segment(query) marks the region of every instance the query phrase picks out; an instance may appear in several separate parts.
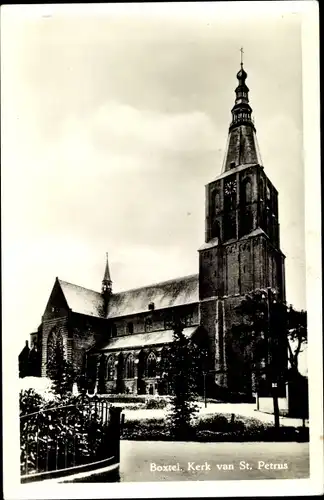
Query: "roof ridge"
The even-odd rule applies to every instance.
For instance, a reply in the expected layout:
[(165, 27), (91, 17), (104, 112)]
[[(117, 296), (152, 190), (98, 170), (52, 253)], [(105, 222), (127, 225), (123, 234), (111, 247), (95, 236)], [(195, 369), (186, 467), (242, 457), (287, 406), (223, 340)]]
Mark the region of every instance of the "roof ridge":
[(79, 288), (83, 289), (84, 290), (90, 291), (99, 295), (102, 295), (98, 291), (88, 288), (79, 285), (73, 284), (75, 283), (68, 282), (59, 278), (57, 278), (57, 279), (59, 283), (63, 283), (69, 285)]
[(179, 280), (183, 279), (188, 278), (198, 277), (199, 273), (195, 273), (188, 275), (184, 276), (180, 276), (180, 277), (167, 280), (146, 285), (129, 289), (123, 290), (119, 292), (113, 293), (112, 296), (118, 295), (120, 294), (143, 289), (165, 284), (173, 282)]

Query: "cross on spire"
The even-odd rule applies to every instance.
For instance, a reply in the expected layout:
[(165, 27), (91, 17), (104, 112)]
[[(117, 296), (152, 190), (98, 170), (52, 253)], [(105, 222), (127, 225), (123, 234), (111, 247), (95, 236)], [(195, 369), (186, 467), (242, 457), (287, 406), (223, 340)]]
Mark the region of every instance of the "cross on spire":
[(242, 68), (243, 65), (243, 56), (244, 50), (243, 52), (243, 47), (240, 48), (241, 56), (241, 64), (240, 62)]

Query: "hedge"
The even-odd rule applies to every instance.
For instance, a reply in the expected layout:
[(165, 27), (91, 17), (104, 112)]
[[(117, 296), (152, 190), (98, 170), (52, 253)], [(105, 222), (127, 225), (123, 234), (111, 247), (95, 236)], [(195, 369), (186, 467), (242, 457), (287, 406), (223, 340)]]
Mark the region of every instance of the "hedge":
[[(191, 428), (186, 438), (189, 441), (222, 442), (259, 441), (301, 441), (305, 442), (309, 440), (309, 429), (301, 427), (297, 428), (293, 427), (280, 427), (278, 431), (272, 424), (263, 423), (256, 419), (241, 416), (237, 419), (233, 419), (232, 415), (220, 414), (201, 416)], [(174, 440), (164, 418), (136, 420), (125, 419), (121, 439), (128, 440)]]

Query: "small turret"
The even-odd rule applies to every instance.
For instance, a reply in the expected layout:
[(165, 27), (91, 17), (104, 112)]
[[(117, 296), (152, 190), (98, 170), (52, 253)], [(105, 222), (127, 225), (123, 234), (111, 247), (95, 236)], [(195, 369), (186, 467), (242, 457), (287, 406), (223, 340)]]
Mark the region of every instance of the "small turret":
[(110, 276), (109, 266), (108, 259), (108, 251), (106, 254), (106, 265), (104, 275), (102, 282), (102, 293), (105, 297), (109, 297), (111, 295), (112, 291), (112, 282)]

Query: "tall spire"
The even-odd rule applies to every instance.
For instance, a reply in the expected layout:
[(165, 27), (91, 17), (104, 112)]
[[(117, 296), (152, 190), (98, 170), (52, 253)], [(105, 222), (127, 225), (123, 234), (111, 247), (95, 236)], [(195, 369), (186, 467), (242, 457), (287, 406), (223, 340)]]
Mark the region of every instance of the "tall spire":
[(108, 257), (108, 252), (106, 252), (106, 263), (104, 275), (102, 282), (102, 293), (105, 294), (110, 294), (112, 290), (112, 283), (110, 275)]
[(241, 67), (236, 76), (238, 80), (238, 84), (235, 90), (236, 96), (235, 103), (231, 111), (232, 115), (232, 120), (229, 127), (229, 134), (222, 172), (225, 172), (240, 165), (255, 164), (261, 164), (261, 159), (258, 150), (254, 122), (252, 118), (252, 109), (249, 103), (249, 89), (246, 84), (247, 74), (243, 66), (243, 48), (240, 48), (241, 60), (240, 65)]

